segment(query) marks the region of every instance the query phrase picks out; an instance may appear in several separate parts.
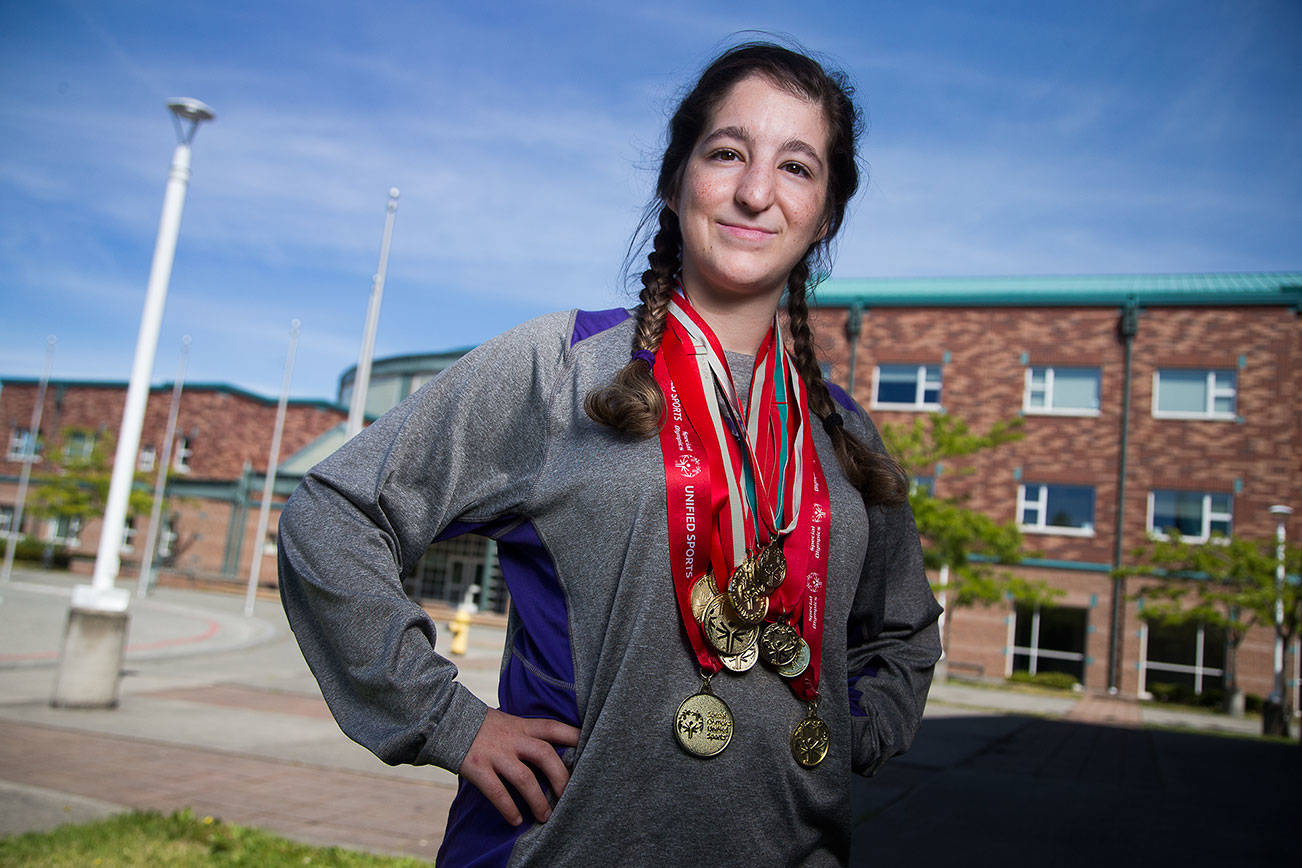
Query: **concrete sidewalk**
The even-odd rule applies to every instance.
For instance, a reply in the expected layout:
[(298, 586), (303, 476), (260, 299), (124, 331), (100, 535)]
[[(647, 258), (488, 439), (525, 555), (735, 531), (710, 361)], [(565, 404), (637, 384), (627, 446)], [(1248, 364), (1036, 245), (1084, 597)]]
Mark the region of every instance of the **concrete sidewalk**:
[[(243, 618), (241, 595), (164, 588), (132, 605), (127, 659), (119, 709), (99, 711), (55, 709), (48, 706), (73, 577), (37, 571), (15, 571), (15, 581), (0, 590), (0, 835), (100, 816), (117, 808), (191, 809), (303, 840), (432, 858), (440, 841), (456, 778), (438, 768), (388, 767), (342, 735), (330, 716), (273, 597), (258, 599), (253, 618)], [(1009, 827), (1036, 836), (1086, 807), (1134, 805), (1150, 833), (1166, 837), (1184, 824), (1193, 838), (1210, 833), (1203, 814), (1192, 809), (1201, 788), (1191, 768), (1196, 765), (1242, 802), (1246, 788), (1275, 787), (1284, 806), (1297, 796), (1296, 746), (1139, 729), (1152, 711), (1122, 699), (1010, 691), (952, 684), (936, 685), (916, 747), (873, 779), (856, 782), (856, 864), (876, 864), (887, 853), (915, 864), (952, 864), (957, 839), (966, 853), (998, 852)], [(468, 655), (459, 659), (462, 682), (493, 706), (504, 631), (500, 627), (475, 626)], [(1232, 721), (1217, 715), (1161, 710), (1163, 725), (1259, 732), (1258, 721)], [(1239, 853), (1273, 854), (1269, 826), (1254, 851), (1230, 834)], [(1051, 864), (1095, 864), (1072, 858), (1082, 847), (1064, 850)], [(962, 817), (989, 814), (990, 828), (974, 829)], [(447, 630), (439, 630), (438, 651), (446, 654)], [(1017, 808), (997, 823), (1001, 804)], [(984, 834), (990, 847), (969, 852)], [(1234, 804), (1220, 805), (1207, 800), (1237, 818)]]

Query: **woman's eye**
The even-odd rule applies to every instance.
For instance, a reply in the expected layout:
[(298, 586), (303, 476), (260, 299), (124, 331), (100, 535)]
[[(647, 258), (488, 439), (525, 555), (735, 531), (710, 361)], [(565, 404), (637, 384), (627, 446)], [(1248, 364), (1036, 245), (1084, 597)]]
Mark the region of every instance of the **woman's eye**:
[(726, 161), (733, 161), (742, 159), (740, 154), (734, 150), (727, 148), (717, 150), (713, 153), (712, 157), (717, 160)]
[(788, 163), (783, 166), (784, 170), (796, 175), (803, 177), (812, 177), (812, 175), (808, 168), (802, 164), (792, 162), (794, 163)]

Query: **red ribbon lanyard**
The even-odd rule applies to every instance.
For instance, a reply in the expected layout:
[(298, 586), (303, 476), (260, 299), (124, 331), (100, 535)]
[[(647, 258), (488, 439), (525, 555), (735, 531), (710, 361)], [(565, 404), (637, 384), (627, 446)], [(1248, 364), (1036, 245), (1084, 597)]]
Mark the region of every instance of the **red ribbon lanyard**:
[[(810, 665), (790, 686), (801, 699), (813, 700), (818, 692), (827, 573), (830, 506), (826, 482), (813, 445), (805, 390), (794, 364), (782, 346), (777, 322), (760, 349), (744, 416), (720, 344), (681, 293), (674, 300), (652, 371), (667, 401), (666, 424), (659, 431), (666, 477), (670, 558), (675, 594), (687, 637), (702, 669), (713, 674), (723, 668), (692, 614), (690, 599), (693, 583), (712, 567), (717, 590), (725, 589), (733, 568), (764, 544), (781, 543), (787, 562), (787, 579), (770, 597), (772, 616), (788, 618), (810, 647)], [(753, 476), (756, 499), (753, 516), (746, 489), (746, 468)], [(775, 377), (784, 379), (786, 407), (781, 409), (775, 397)], [(766, 538), (757, 540), (755, 517), (761, 521)]]

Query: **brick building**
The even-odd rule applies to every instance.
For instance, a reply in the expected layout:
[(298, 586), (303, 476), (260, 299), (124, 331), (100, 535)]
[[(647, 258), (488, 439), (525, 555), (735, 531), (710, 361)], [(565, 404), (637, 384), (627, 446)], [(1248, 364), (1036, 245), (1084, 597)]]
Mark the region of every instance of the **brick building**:
[[(1221, 688), (1225, 640), (1210, 629), (1149, 626), (1142, 618), (1141, 582), (1113, 583), (1112, 569), (1164, 528), (1177, 527), (1187, 539), (1223, 533), (1252, 538), (1272, 538), (1276, 525), (1271, 504), (1302, 506), (1302, 406), (1301, 273), (1200, 275), (831, 280), (820, 286), (812, 324), (834, 381), (849, 387), (879, 426), (909, 424), (922, 413), (955, 413), (980, 431), (999, 420), (1023, 416), (1024, 438), (977, 457), (973, 475), (946, 475), (942, 465), (928, 481), (938, 496), (966, 496), (971, 506), (1001, 521), (1017, 521), (1034, 553), (1014, 570), (1066, 592), (1052, 607), (978, 606), (949, 613), (948, 653), (952, 673), (1002, 678), (1016, 670), (1069, 672), (1090, 689), (1114, 686), (1127, 696), (1145, 692), (1156, 681), (1185, 684), (1199, 692)], [(1263, 696), (1271, 691), (1274, 630), (1254, 628), (1239, 649), (1239, 683), (1247, 693)], [(1301, 512), (1287, 526), (1290, 541), (1302, 531)], [(1296, 648), (1286, 670), (1296, 683)]]
[[(180, 401), (158, 562), (164, 571), (200, 578), (228, 578), (248, 574), (277, 401), (226, 385), (186, 384)], [(33, 490), (40, 475), (57, 472), (67, 455), (89, 454), (96, 440), (114, 438), (122, 417), (127, 385), (122, 382), (50, 380), (46, 393), (40, 427), (38, 460), (33, 468)], [(22, 457), (26, 450), (38, 381), (6, 377), (0, 381), (0, 422), (7, 445), (0, 457), (0, 529), (7, 530), (12, 521)], [(98, 519), (81, 526), (75, 521), (40, 518), (25, 510), (23, 533), (68, 548), (74, 569), (88, 572), (94, 560), (100, 529)], [(293, 455), (328, 430), (341, 426), (347, 411), (328, 401), (290, 400), (282, 438), (282, 455)], [(152, 485), (161, 456), (173, 386), (166, 384), (151, 388), (143, 425), (138, 468)], [(124, 571), (134, 571), (141, 559), (135, 543), (143, 542), (147, 515), (129, 522), (122, 555)], [(273, 510), (269, 543), (264, 540), (262, 574), (274, 576), (274, 534), (277, 511)], [(275, 499), (282, 502), (297, 481), (278, 476)]]
[[(831, 280), (821, 285), (811, 321), (833, 380), (850, 389), (879, 425), (907, 424), (927, 413), (952, 412), (980, 430), (998, 420), (1024, 416), (1024, 438), (978, 458), (976, 474), (964, 477), (935, 467), (929, 482), (939, 496), (965, 495), (975, 509), (1022, 526), (1030, 556), (1014, 570), (1065, 592), (1053, 605), (1031, 610), (1011, 604), (950, 612), (947, 649), (952, 673), (1000, 679), (1017, 670), (1069, 672), (1088, 687), (1141, 695), (1157, 681), (1181, 683), (1199, 692), (1222, 686), (1225, 640), (1211, 629), (1150, 627), (1141, 616), (1140, 582), (1115, 585), (1111, 570), (1162, 528), (1177, 526), (1187, 538), (1223, 533), (1261, 539), (1274, 533), (1273, 503), (1302, 507), (1302, 414), (1301, 273), (1274, 274)], [(247, 575), (276, 401), (222, 385), (188, 385), (182, 401), (170, 499), (163, 567), (187, 575), (238, 579)], [(476, 585), (480, 607), (502, 611), (507, 601), (491, 540), (468, 536), (433, 545), (406, 582), (413, 598), (457, 603)], [(340, 377), (337, 401), (290, 401), (276, 489), (278, 506), (312, 465), (342, 444), (352, 369)], [(71, 429), (109, 430), (119, 425), (126, 384), (53, 381), (41, 424), (47, 456), (67, 447), (62, 433)], [(37, 383), (31, 380), (0, 380), (0, 422), (10, 443), (0, 462), (0, 527), (7, 526)], [(455, 351), (375, 360), (366, 415), (382, 413), (465, 352)], [(1258, 627), (1239, 648), (1239, 684), (1250, 694), (1271, 692), (1273, 632)], [(171, 386), (152, 390), (142, 440), (142, 467), (160, 455)], [(27, 519), (26, 530), (43, 539), (68, 539), (86, 569), (94, 555), (98, 527), (72, 529)], [(273, 509), (261, 576), (271, 581), (277, 509)], [(1289, 540), (1302, 538), (1301, 512), (1288, 525)], [(1298, 654), (1294, 648), (1287, 669), (1296, 685)], [(1129, 396), (1123, 464), (1122, 420)], [(859, 325), (854, 341), (847, 340), (847, 323)], [(138, 556), (124, 551), (126, 570)]]

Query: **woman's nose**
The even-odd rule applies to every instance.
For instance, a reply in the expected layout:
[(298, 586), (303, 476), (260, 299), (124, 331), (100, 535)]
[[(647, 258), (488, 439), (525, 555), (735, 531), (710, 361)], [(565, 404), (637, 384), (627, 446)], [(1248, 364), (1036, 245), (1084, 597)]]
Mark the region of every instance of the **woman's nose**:
[(773, 170), (756, 162), (752, 162), (741, 177), (736, 192), (736, 201), (751, 212), (760, 212), (767, 209), (773, 203), (774, 183)]

